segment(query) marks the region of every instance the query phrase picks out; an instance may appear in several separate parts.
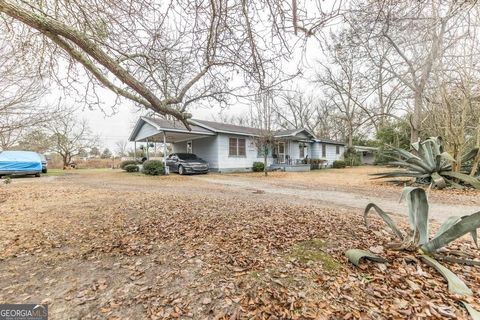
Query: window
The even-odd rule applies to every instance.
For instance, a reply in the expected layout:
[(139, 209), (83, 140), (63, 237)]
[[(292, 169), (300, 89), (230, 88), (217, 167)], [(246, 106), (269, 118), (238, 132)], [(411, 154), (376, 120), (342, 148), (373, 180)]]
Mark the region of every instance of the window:
[(322, 158), (325, 158), (326, 156), (326, 144), (324, 143), (322, 143)]
[(243, 138), (229, 138), (229, 156), (246, 156), (246, 140)]
[(336, 147), (336, 154), (339, 155), (340, 153), (340, 147), (338, 144)]

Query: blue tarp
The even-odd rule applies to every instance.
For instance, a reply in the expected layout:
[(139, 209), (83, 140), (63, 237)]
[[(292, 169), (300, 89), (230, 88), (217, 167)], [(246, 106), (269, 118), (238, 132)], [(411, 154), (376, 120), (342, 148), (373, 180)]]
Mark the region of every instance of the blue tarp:
[(42, 168), (41, 159), (38, 153), (29, 151), (2, 151), (0, 154), (0, 173), (14, 173), (31, 172), (29, 173), (41, 172)]

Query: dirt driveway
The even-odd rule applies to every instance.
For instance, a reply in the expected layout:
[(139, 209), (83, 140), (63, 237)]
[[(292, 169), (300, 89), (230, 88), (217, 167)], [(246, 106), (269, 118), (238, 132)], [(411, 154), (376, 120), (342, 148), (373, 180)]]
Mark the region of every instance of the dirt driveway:
[[(398, 202), (402, 186), (376, 180), (372, 180), (370, 174), (389, 169), (380, 167), (360, 167), (341, 170), (330, 169), (304, 173), (284, 173), (276, 172), (265, 178), (262, 173), (240, 174), (230, 174), (198, 176), (192, 178), (204, 182), (226, 186), (232, 190), (255, 190), (268, 196), (279, 196), (285, 201), (305, 203), (333, 207), (346, 207), (363, 210), (369, 202), (374, 202), (386, 211), (394, 214), (403, 215), (407, 214), (406, 204)], [(450, 190), (430, 190), (430, 217), (439, 221), (443, 221), (450, 216), (470, 214), (480, 210), (480, 192), (473, 190), (464, 191)]]
[[(383, 249), (382, 255), (389, 260), (384, 264), (365, 263), (359, 269), (347, 262), (344, 253), (349, 248), (385, 247), (393, 239), (380, 220), (373, 218), (370, 230), (364, 228), (361, 213), (363, 204), (356, 205), (354, 199), (365, 202), (369, 190), (374, 190), (379, 201), (393, 202), (400, 187), (383, 186), (360, 189), (351, 177), (328, 171), (306, 175), (275, 174), (266, 179), (252, 175), (225, 175), (149, 177), (112, 170), (79, 170), (62, 176), (13, 180), (11, 184), (0, 184), (0, 301), (12, 303), (49, 303), (50, 319), (329, 319), (438, 318), (446, 316), (467, 319), (466, 311), (458, 304), (459, 298), (449, 293), (443, 279), (432, 269), (415, 261), (414, 253), (402, 253)], [(478, 308), (480, 304), (480, 267), (447, 266), (460, 276), (476, 294), (469, 301)], [(450, 249), (463, 252), (467, 257), (478, 259), (478, 252), (468, 238), (450, 245)], [(350, 193), (349, 207), (328, 192)], [(467, 193), (457, 195), (466, 201), (476, 204), (474, 195)], [(446, 204), (453, 204), (443, 193), (431, 193)], [(395, 220), (405, 229), (404, 218), (398, 215)], [(357, 172), (357, 182), (366, 178)]]

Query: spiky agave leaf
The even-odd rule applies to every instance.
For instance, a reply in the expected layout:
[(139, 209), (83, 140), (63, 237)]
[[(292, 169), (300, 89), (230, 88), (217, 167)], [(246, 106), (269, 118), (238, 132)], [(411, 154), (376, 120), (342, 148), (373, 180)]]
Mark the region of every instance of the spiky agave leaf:
[(459, 217), (461, 216), (450, 216), (444, 221), (433, 237), (434, 238), (438, 237), (440, 235), (444, 232), (446, 231), (463, 218)]
[[(456, 216), (452, 216), (446, 219), (442, 224), (432, 239), (436, 238), (449, 229), (454, 225), (463, 219), (467, 217), (468, 217), (468, 215), (466, 216), (461, 216), (463, 217)], [(478, 249), (477, 229), (470, 231), (470, 233), (475, 244)]]
[[(445, 246), (449, 243), (459, 238), (468, 233), (471, 233), (476, 242), (476, 231), (480, 226), (480, 211), (470, 215), (462, 217), (460, 221), (458, 221), (445, 231), (421, 246), (421, 249), (426, 252), (434, 252), (439, 249)], [(473, 236), (473, 232), (475, 232), (475, 235)]]
[(408, 207), (410, 225), (414, 234), (414, 239), (417, 232), (418, 232), (419, 243), (420, 245), (428, 242), (428, 213), (429, 207), (427, 197), (425, 192), (422, 188), (414, 187), (407, 187), (403, 189), (400, 200), (406, 199)]
[(382, 263), (387, 262), (387, 260), (368, 251), (359, 249), (350, 249), (345, 252), (345, 254), (350, 262), (354, 264), (356, 266), (358, 266), (362, 258), (363, 259), (367, 259), (376, 262)]
[(480, 180), (476, 178), (459, 172), (447, 171), (442, 171), (441, 174), (442, 175), (449, 177), (455, 178), (460, 180), (471, 185), (473, 187), (477, 189), (480, 189)]
[(435, 161), (436, 155), (435, 150), (432, 144), (434, 144), (432, 140), (427, 139), (423, 142), (422, 142), (420, 147), (418, 151), (423, 163), (425, 163), (428, 167), (428, 171), (432, 171), (435, 170), (436, 164), (436, 159)]
[(374, 208), (375, 210), (378, 214), (383, 220), (402, 241), (404, 237), (402, 233), (395, 223), (390, 217), (388, 214), (375, 204), (373, 203), (369, 203), (366, 207), (364, 213), (364, 222), (367, 228), (369, 228), (367, 217), (368, 214), (371, 208)]
[(468, 152), (463, 155), (461, 161), (462, 159), (462, 163), (467, 162), (474, 159), (478, 153), (479, 149), (478, 147), (476, 148), (474, 148)]
[(472, 318), (474, 320), (480, 320), (480, 312), (476, 310), (468, 303), (464, 301), (461, 301), (461, 302), (467, 310), (469, 314)]
[(417, 172), (409, 171), (392, 171), (390, 172), (374, 173), (369, 175), (376, 177), (370, 179), (392, 178), (399, 177), (408, 177), (413, 178), (411, 177), (418, 178), (425, 178), (430, 176), (430, 174), (422, 174)]
[(434, 259), (426, 255), (421, 255), (421, 259), (428, 265), (435, 269), (447, 280), (448, 286), (449, 291), (455, 294), (463, 295), (467, 296), (471, 296), (473, 293), (470, 288), (467, 287), (463, 281), (452, 272)]
[(431, 178), (433, 186), (435, 186), (439, 189), (442, 189), (446, 187), (447, 185), (445, 178), (441, 176), (438, 172), (432, 172), (431, 174)]

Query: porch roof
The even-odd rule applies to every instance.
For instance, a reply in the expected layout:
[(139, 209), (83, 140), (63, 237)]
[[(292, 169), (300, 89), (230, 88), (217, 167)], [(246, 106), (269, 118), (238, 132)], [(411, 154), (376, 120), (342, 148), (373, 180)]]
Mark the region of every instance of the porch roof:
[(182, 122), (148, 117), (140, 117), (135, 126), (129, 138), (129, 141), (144, 142), (164, 142), (164, 136), (167, 143), (172, 143), (196, 139), (209, 136), (215, 135), (215, 133), (202, 127), (192, 124), (191, 125), (191, 130), (188, 130)]

